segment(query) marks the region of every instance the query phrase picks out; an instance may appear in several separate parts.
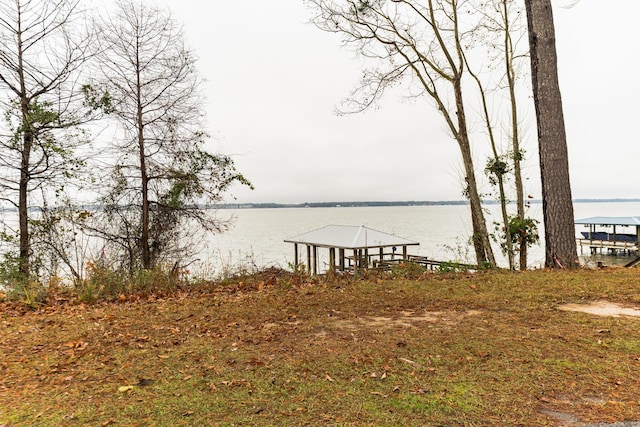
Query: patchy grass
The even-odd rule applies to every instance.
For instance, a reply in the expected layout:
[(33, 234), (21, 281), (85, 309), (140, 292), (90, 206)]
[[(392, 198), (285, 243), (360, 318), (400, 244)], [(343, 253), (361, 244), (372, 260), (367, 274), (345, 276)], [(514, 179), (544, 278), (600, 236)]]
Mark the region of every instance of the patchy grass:
[(635, 374), (640, 368), (640, 318), (608, 318), (557, 310), (558, 304), (607, 300), (628, 306), (640, 305), (637, 270), (612, 268), (600, 270), (424, 274), (418, 279), (362, 278), (307, 279), (275, 271), (160, 298), (153, 295), (110, 303), (48, 305), (37, 311), (23, 311), (6, 304), (0, 313), (0, 426), (58, 426), (325, 425), (348, 426), (445, 425), (483, 426), (488, 425), (560, 426), (564, 416), (586, 422), (640, 421), (640, 382)]

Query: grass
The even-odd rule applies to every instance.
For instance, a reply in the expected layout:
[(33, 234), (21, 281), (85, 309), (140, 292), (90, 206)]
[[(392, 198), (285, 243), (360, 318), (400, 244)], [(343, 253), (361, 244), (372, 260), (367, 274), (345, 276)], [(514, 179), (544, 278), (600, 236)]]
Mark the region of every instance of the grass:
[(602, 299), (631, 306), (640, 305), (637, 269), (612, 268), (597, 270), (425, 274), (418, 279), (395, 279), (384, 277), (309, 279), (275, 270), (177, 293), (170, 297), (146, 296), (92, 304), (53, 303), (34, 312), (6, 303), (0, 308), (0, 426), (182, 426), (203, 425), (283, 426), (292, 425), (377, 426), (417, 425), (446, 426), (524, 425), (529, 426), (563, 425), (553, 414), (568, 414), (584, 422), (610, 422), (640, 419), (640, 382), (635, 375), (640, 367), (640, 318), (607, 318), (557, 310), (558, 304), (587, 302)]

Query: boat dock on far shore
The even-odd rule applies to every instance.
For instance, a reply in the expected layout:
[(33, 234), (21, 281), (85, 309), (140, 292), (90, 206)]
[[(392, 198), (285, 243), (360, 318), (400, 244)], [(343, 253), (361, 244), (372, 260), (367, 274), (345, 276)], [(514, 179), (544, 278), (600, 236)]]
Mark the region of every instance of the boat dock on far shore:
[(589, 230), (580, 232), (581, 237), (577, 237), (577, 243), (582, 254), (584, 248), (588, 248), (591, 254), (601, 253), (636, 255), (638, 251), (638, 237), (640, 234), (640, 216), (633, 216), (629, 217), (593, 217), (576, 220), (574, 224), (586, 226)]

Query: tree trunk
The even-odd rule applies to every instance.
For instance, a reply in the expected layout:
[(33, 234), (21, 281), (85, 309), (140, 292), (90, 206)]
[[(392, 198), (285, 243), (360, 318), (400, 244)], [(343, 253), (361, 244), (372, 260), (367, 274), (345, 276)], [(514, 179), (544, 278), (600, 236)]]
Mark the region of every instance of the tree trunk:
[(144, 134), (142, 124), (142, 114), (140, 109), (138, 113), (139, 123), (138, 136), (140, 169), (141, 189), (142, 202), (141, 209), (141, 240), (140, 244), (141, 246), (142, 268), (147, 269), (151, 269), (152, 265), (149, 240), (149, 226), (150, 222), (149, 203), (149, 193), (148, 189), (149, 185), (149, 180), (147, 172), (144, 139)]
[(30, 121), (29, 98), (26, 94), (25, 73), (24, 69), (23, 46), (21, 20), (18, 24), (17, 40), (18, 58), (18, 67), (17, 71), (19, 80), (20, 87), (18, 93), (20, 101), (21, 117), (21, 134), (23, 146), (21, 155), (20, 176), (18, 188), (19, 243), (19, 270), (23, 280), (27, 281), (30, 274), (29, 246), (30, 242), (29, 227), (29, 221), (28, 198), (30, 178), (30, 158), (35, 136)]
[[(19, 270), (23, 279), (27, 280), (30, 274), (29, 249), (30, 238), (29, 233), (28, 189), (30, 179), (29, 175), (30, 159), (30, 155), (34, 137), (33, 132), (29, 129), (27, 124), (22, 136), (23, 140), (23, 145), (20, 174), (18, 204), (19, 226)], [(28, 108), (25, 103), (23, 110), (23, 123), (27, 123), (28, 117)]]
[[(515, 92), (516, 84), (516, 72), (514, 66), (514, 49), (513, 42), (511, 38), (511, 22), (509, 19), (509, 6), (507, 0), (502, 0), (502, 9), (505, 25), (504, 45), (505, 59), (505, 73), (507, 77), (509, 93), (511, 113), (511, 142), (513, 154), (514, 178), (514, 183), (516, 195), (517, 216), (519, 220), (524, 221), (526, 214), (525, 209), (524, 192), (521, 165), (522, 155), (520, 145), (519, 126), (517, 104), (517, 97)], [(519, 266), (520, 270), (527, 270), (527, 256), (528, 242), (521, 238), (519, 245)]]
[(457, 137), (463, 161), (465, 172), (466, 191), (469, 199), (471, 212), (473, 233), (472, 240), (476, 256), (476, 261), (479, 267), (486, 266), (488, 263), (491, 267), (496, 265), (495, 259), (491, 245), (482, 208), (480, 196), (478, 192), (471, 150), (467, 131), (465, 113), (463, 101), (461, 83), (460, 79), (454, 80), (454, 90), (456, 102), (456, 110), (458, 121), (458, 132)]
[(146, 161), (144, 128), (143, 115), (143, 108), (141, 104), (142, 97), (141, 93), (142, 83), (141, 77), (140, 64), (136, 64), (138, 68), (136, 78), (136, 88), (137, 110), (136, 114), (137, 128), (138, 133), (137, 138), (139, 154), (140, 177), (141, 193), (142, 200), (141, 203), (141, 224), (140, 244), (142, 263), (142, 269), (151, 269), (152, 265), (149, 238), (150, 217), (149, 206), (149, 181)]
[(555, 45), (555, 34), (552, 9), (550, 0), (525, 0), (528, 23), (534, 102), (536, 110), (541, 176), (544, 226), (545, 226), (545, 266), (552, 268), (575, 268), (579, 266), (576, 247), (574, 217), (569, 172), (567, 147), (562, 104), (557, 71), (557, 59)]

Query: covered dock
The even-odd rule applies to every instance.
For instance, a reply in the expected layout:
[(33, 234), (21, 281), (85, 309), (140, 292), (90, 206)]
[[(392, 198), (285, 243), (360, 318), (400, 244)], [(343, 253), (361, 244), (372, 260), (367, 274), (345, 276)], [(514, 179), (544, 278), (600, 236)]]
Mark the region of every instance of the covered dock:
[(294, 243), (294, 262), (296, 266), (300, 265), (301, 246), (306, 247), (306, 266), (309, 273), (315, 275), (319, 274), (319, 259), (318, 248), (328, 249), (328, 271), (350, 271), (355, 274), (361, 269), (365, 269), (377, 266), (388, 260), (409, 260), (408, 247), (420, 245), (417, 242), (379, 231), (363, 226), (335, 225), (328, 225), (321, 228), (304, 233), (284, 240), (285, 243)]
[(607, 217), (600, 216), (576, 220), (574, 224), (584, 226), (587, 230), (581, 231), (577, 241), (581, 251), (587, 246), (592, 254), (605, 251), (615, 254), (619, 252), (631, 254), (638, 252), (638, 237), (640, 234), (640, 216), (622, 217)]

